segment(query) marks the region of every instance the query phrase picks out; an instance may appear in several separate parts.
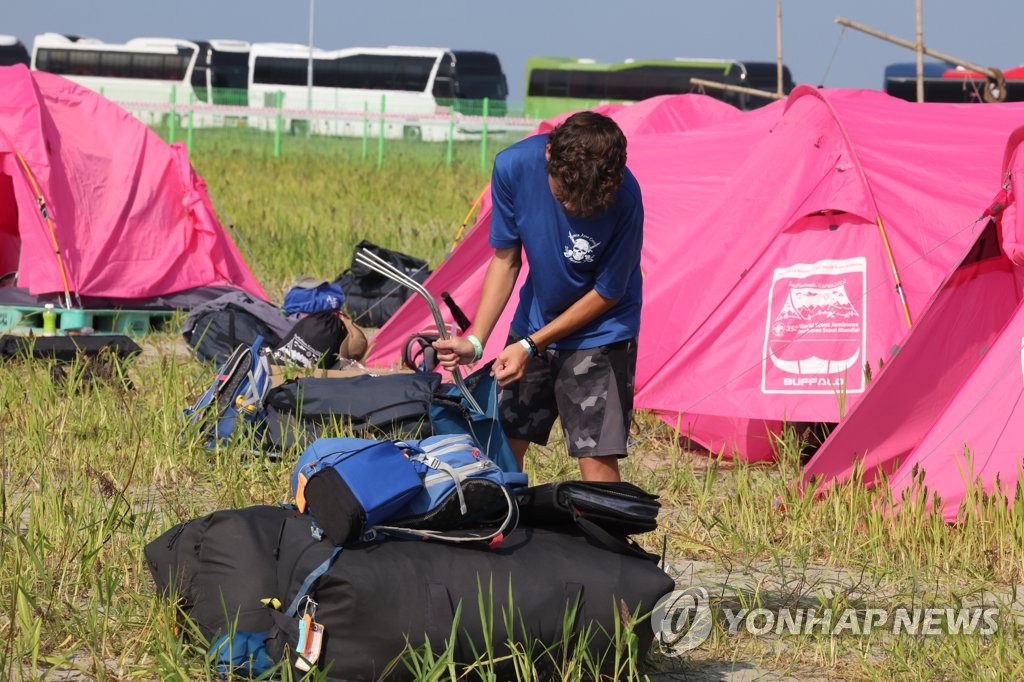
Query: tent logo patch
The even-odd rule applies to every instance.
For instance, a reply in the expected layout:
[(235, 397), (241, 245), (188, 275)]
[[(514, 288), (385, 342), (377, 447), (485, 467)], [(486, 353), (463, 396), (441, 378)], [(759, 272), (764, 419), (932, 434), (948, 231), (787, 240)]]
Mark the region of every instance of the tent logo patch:
[(862, 369), (866, 345), (866, 258), (857, 257), (843, 260), (823, 260), (809, 264), (803, 263), (775, 269), (768, 297), (768, 309), (762, 365), (762, 393), (832, 393), (841, 390), (847, 393), (859, 393), (865, 389)]

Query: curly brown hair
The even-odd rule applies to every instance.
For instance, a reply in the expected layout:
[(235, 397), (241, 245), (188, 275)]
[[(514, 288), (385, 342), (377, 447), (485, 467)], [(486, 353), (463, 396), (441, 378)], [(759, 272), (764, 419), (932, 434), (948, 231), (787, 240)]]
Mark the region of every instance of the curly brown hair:
[(613, 204), (623, 180), (626, 161), (626, 139), (620, 128), (611, 118), (592, 111), (583, 111), (572, 115), (549, 133), (547, 171), (556, 197), (572, 216), (589, 217), (609, 209)]

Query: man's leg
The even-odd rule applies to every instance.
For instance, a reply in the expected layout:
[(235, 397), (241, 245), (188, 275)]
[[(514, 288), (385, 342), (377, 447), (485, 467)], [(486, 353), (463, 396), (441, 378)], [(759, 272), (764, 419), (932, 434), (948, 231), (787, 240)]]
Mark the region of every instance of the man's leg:
[(582, 480), (612, 482), (621, 480), (618, 459), (626, 455), (632, 407), (636, 351), (635, 339), (595, 348), (560, 353), (555, 383), (555, 393), (560, 417), (570, 455), (579, 459), (580, 472)]
[(520, 470), (522, 470), (524, 466), (524, 458), (531, 441), (514, 438), (508, 438), (509, 444), (519, 466)]
[(615, 455), (607, 455), (609, 456), (583, 457), (578, 458), (582, 480), (587, 481), (612, 482), (621, 481), (618, 462), (619, 457)]
[[(554, 380), (549, 359), (554, 351), (546, 351), (542, 357), (531, 358), (523, 378), (502, 390), (500, 398), (500, 420), (510, 446), (522, 471), (525, 455), (531, 443), (546, 444), (557, 414), (556, 402), (554, 394)], [(506, 345), (518, 341), (518, 336), (510, 335)]]

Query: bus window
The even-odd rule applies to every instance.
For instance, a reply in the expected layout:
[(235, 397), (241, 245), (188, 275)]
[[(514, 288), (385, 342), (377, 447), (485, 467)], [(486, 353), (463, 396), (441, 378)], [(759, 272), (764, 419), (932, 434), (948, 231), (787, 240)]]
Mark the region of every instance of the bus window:
[[(620, 103), (633, 102), (659, 95), (680, 94), (698, 91), (690, 82), (692, 76), (725, 84), (738, 85), (775, 92), (776, 65), (772, 63), (747, 63), (716, 59), (632, 60), (615, 64), (600, 64), (588, 59), (556, 58), (530, 58), (527, 67), (527, 95), (525, 105), (527, 115), (540, 118), (548, 118), (568, 111), (589, 108), (602, 103)], [(771, 100), (708, 87), (706, 94), (731, 103), (745, 109), (763, 105)], [(794, 86), (788, 69), (784, 69), (784, 91), (789, 92)]]
[[(279, 105), (287, 109), (311, 109), (351, 114), (329, 117), (312, 123), (314, 132), (331, 135), (375, 135), (383, 125), (385, 136), (440, 140), (448, 137), (450, 121), (438, 117), (446, 113), (480, 114), (486, 99), (490, 116), (504, 116), (507, 94), (507, 84), (496, 55), (484, 52), (452, 51), (444, 48), (395, 46), (378, 48), (349, 48), (332, 51), (313, 49), (313, 88), (307, 84), (310, 47), (296, 44), (257, 43), (251, 46), (250, 65), (249, 101), (252, 106), (261, 108)], [(469, 122), (454, 128), (455, 133), (479, 134), (480, 122)], [(383, 121), (366, 117), (363, 112), (381, 112), (403, 114)], [(269, 118), (261, 114), (253, 117), (249, 125), (263, 127), (271, 126)], [(281, 123), (287, 127), (301, 128), (291, 118), (285, 117)]]

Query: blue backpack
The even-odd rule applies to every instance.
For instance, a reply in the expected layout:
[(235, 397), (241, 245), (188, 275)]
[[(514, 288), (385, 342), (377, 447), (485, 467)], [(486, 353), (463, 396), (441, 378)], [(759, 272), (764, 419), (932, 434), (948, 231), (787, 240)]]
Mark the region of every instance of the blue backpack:
[(270, 388), (270, 368), (267, 349), (263, 349), (263, 336), (258, 336), (251, 346), (240, 345), (217, 371), (212, 384), (184, 413), (190, 424), (198, 426), (204, 434), (206, 449), (212, 449), (227, 442), (238, 431), (249, 429), (257, 439), (262, 440), (267, 418), (264, 403)]
[(525, 474), (507, 474), (481, 452), (469, 434), (435, 436), (413, 441), (381, 441), (353, 438), (326, 438), (317, 440), (301, 454), (292, 478), (292, 489), (300, 511), (308, 511), (323, 529), (326, 536), (337, 545), (373, 535), (374, 531), (455, 542), (475, 541), (498, 541), (515, 527), (518, 517), (515, 498), (509, 491), (509, 485), (525, 485)]

